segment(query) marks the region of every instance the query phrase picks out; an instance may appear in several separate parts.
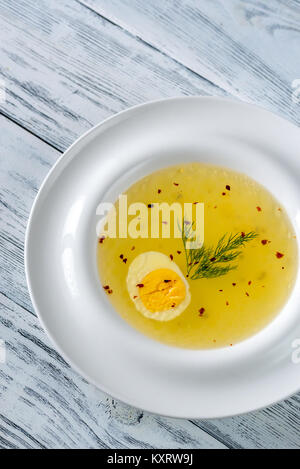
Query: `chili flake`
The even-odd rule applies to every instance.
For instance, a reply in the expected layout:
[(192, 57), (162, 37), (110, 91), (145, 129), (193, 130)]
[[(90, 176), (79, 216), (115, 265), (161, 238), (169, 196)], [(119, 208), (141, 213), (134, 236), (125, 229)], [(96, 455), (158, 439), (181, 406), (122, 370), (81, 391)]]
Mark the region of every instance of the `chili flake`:
[(123, 261), (126, 265), (127, 259), (128, 258), (125, 258), (124, 257)]
[(159, 190), (157, 191), (159, 195), (161, 193), (161, 189), (157, 189)]
[(285, 255), (279, 252), (276, 252), (276, 257), (279, 259), (283, 257)]
[(236, 286), (236, 283), (232, 283), (232, 286)]
[(227, 307), (229, 304), (229, 302), (227, 300), (226, 303)]
[(121, 258), (119, 259), (124, 259), (122, 258), (124, 257), (122, 253), (119, 257)]
[(177, 251), (177, 254), (181, 254), (181, 251)]
[(102, 244), (105, 239), (105, 236), (101, 236), (103, 237), (99, 238), (99, 243)]
[(148, 204), (148, 208), (153, 208), (154, 204)]
[(171, 260), (172, 262), (173, 260), (173, 255), (171, 253), (170, 256), (169, 256)]
[(241, 232), (241, 237), (244, 238), (245, 236), (245, 232)]
[(165, 279), (164, 282), (167, 283), (171, 282), (171, 280)]
[(222, 195), (225, 196), (227, 194), (224, 192), (222, 192)]
[(257, 206), (256, 208), (258, 212), (261, 212), (262, 210), (260, 206)]
[(135, 248), (135, 246), (132, 246), (131, 250), (132, 252)]
[(262, 245), (267, 245), (265, 244), (269, 243), (271, 242), (265, 239), (264, 239), (262, 240), (261, 241)]
[(179, 186), (179, 184), (175, 182), (172, 183), (176, 186)]
[(112, 294), (114, 292), (110, 289), (106, 292), (108, 292), (108, 294)]
[(134, 298), (132, 299), (135, 299), (139, 297), (136, 295), (132, 297)]
[(136, 285), (139, 289), (140, 288), (144, 287), (144, 284), (140, 283)]
[(252, 280), (248, 281), (248, 285), (251, 285), (252, 281), (250, 281)]
[(249, 296), (249, 293), (247, 292), (245, 292), (246, 296), (250, 297)]
[(110, 288), (109, 285), (107, 285), (103, 286), (104, 289), (107, 290)]
[(199, 316), (203, 316), (204, 312), (205, 312), (205, 308), (201, 307), (199, 310)]
[(226, 185), (226, 190), (230, 191), (230, 189), (231, 189), (229, 185)]

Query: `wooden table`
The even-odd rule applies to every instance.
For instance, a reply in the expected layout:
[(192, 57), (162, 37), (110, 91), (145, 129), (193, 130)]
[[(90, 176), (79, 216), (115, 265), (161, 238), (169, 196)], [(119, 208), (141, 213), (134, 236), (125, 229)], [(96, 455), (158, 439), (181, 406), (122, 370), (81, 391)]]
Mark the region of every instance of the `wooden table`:
[(37, 319), (28, 295), (23, 266), (24, 234), (30, 208), (43, 179), (60, 154), (81, 134), (105, 118), (132, 105), (159, 98), (187, 95), (206, 95), (227, 96), (263, 106), (300, 125), (300, 0), (225, 0), (0, 0), (0, 86), (1, 262), (0, 338), (6, 344), (6, 363), (0, 365), (0, 448), (296, 448), (300, 448), (299, 395), (262, 411), (238, 417), (209, 421), (201, 420), (178, 420), (150, 415), (116, 401), (91, 385), (73, 371), (53, 348)]

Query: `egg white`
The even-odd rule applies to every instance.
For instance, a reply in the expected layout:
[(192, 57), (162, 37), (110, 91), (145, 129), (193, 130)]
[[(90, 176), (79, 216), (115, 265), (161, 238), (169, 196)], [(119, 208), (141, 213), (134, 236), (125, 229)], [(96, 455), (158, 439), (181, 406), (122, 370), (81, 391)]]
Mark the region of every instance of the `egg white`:
[[(188, 283), (185, 278), (180, 269), (168, 256), (163, 253), (152, 251), (140, 254), (136, 257), (129, 266), (127, 278), (127, 286), (129, 294), (138, 311), (142, 313), (145, 317), (160, 321), (169, 321), (180, 315), (186, 308), (190, 302), (191, 297)], [(177, 307), (162, 311), (152, 312), (147, 309), (140, 298), (140, 288), (136, 285), (142, 282), (146, 275), (153, 271), (162, 268), (173, 270), (181, 279), (185, 286), (185, 298)]]

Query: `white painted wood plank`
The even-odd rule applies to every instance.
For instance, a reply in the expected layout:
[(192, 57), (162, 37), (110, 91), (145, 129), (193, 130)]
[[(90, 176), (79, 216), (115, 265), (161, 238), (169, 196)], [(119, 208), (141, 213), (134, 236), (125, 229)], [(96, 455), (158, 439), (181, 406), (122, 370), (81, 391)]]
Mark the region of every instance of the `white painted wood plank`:
[(85, 131), (100, 121), (112, 114), (133, 105), (149, 100), (172, 96), (205, 94), (224, 95), (224, 91), (206, 81), (157, 50), (103, 19), (75, 0), (62, 0), (58, 2), (53, 0), (15, 0), (11, 2), (0, 0), (0, 79), (4, 80), (6, 87), (6, 102), (0, 105), (0, 111), (62, 151)]
[(295, 448), (300, 446), (299, 409), (299, 396), (266, 410), (257, 413), (230, 419), (211, 421), (193, 421), (168, 419), (151, 415), (125, 405), (110, 398), (75, 373), (54, 350), (33, 312), (26, 287), (23, 266), (23, 243), (25, 226), (31, 204), (42, 179), (58, 156), (58, 152), (5, 118), (0, 116), (1, 141), (0, 150), (1, 213), (0, 224), (1, 233), (0, 272), (1, 297), (0, 318), (0, 338), (8, 342), (7, 365), (0, 365), (0, 447), (107, 447), (220, 448), (227, 446), (234, 448), (273, 448), (278, 447)]
[(299, 55), (300, 35), (300, 0), (261, 2), (254, 0), (212, 0), (208, 1), (186, 0), (147, 1), (141, 0), (81, 0), (79, 1), (126, 30), (169, 55), (179, 62), (222, 88), (232, 95), (267, 108), (286, 117), (300, 126), (300, 105), (292, 101), (292, 82), (300, 76), (300, 59)]

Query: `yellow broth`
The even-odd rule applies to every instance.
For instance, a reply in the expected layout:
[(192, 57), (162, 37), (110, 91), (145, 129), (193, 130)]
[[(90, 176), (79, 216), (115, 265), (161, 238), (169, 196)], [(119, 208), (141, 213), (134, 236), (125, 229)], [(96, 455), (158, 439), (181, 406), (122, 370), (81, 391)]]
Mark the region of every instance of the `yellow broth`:
[[(166, 202), (170, 204), (174, 202), (203, 202), (205, 216), (204, 245), (215, 246), (222, 235), (254, 231), (258, 234), (257, 238), (246, 244), (240, 257), (231, 263), (238, 267), (224, 276), (216, 278), (191, 280), (187, 278), (191, 294), (190, 304), (181, 315), (167, 322), (160, 322), (144, 317), (136, 308), (127, 290), (126, 279), (129, 265), (136, 256), (147, 251), (158, 251), (172, 257), (185, 277), (187, 270), (182, 239), (140, 239), (114, 239), (106, 238), (97, 244), (97, 261), (101, 284), (115, 308), (125, 321), (144, 334), (163, 343), (184, 348), (201, 349), (214, 348), (233, 345), (255, 334), (267, 325), (279, 312), (287, 300), (293, 288), (297, 269), (297, 246), (295, 233), (284, 209), (269, 191), (249, 177), (231, 170), (199, 163), (189, 163), (160, 170), (138, 181), (127, 190), (128, 205), (134, 202), (143, 202), (147, 205), (156, 202)], [(133, 217), (128, 216), (128, 224)]]

